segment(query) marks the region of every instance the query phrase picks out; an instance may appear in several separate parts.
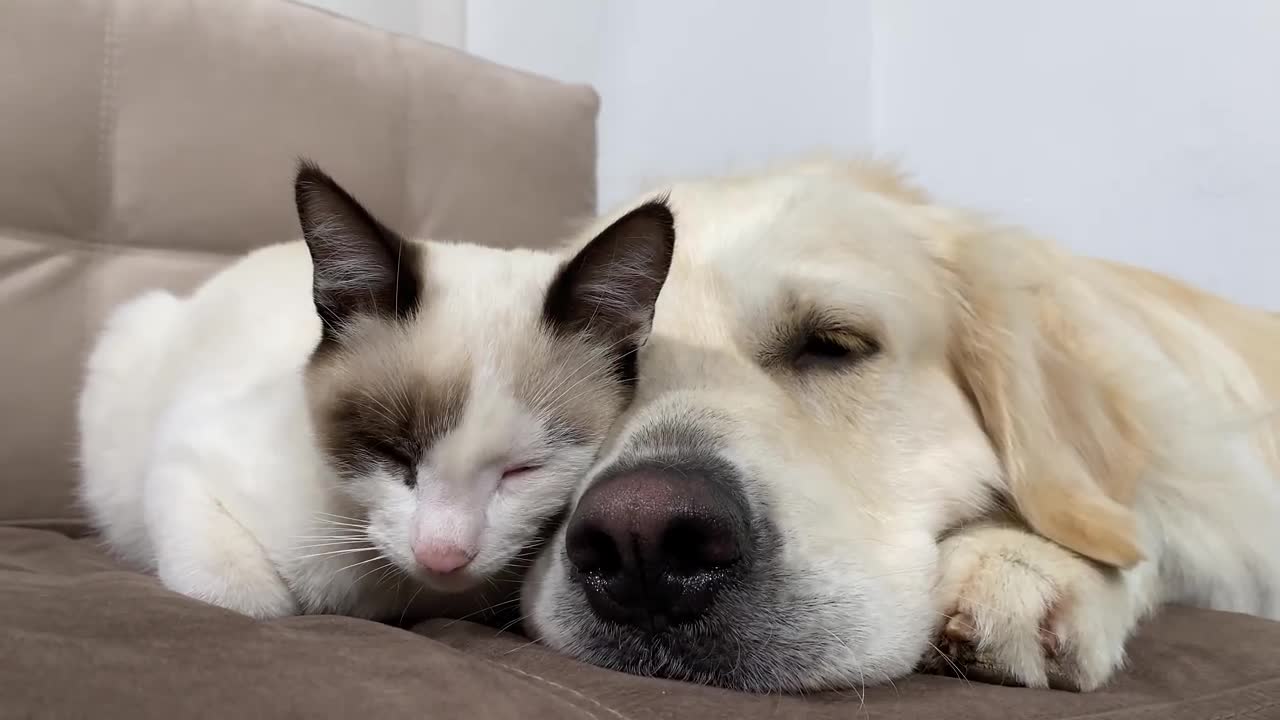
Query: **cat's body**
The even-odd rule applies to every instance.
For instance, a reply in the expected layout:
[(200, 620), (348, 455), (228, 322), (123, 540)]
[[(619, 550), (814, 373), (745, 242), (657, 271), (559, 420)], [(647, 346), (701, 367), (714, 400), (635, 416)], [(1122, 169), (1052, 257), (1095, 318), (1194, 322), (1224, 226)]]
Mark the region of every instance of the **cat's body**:
[[(82, 426), (103, 430), (85, 433), (85, 499), (109, 546), (133, 564), (155, 571), (170, 589), (257, 616), (323, 612), (375, 616), (404, 612), (414, 594), (418, 613), (446, 614), (469, 610), (486, 599), (418, 591), (420, 583), (409, 581), (354, 531), (366, 521), (319, 447), (308, 407), (304, 370), (322, 334), (311, 296), (312, 272), (307, 246), (301, 241), (264, 248), (245, 256), (184, 299), (153, 291), (119, 308), (91, 358), (83, 403)], [(456, 291), (445, 283), (458, 281), (460, 294), (504, 280), (504, 290), (487, 296), (450, 297), (455, 312), (472, 311), (471, 323), (494, 324), (494, 315), (534, 315), (557, 262), (552, 254), (531, 252), (508, 253), (475, 246), (432, 244), (429, 252), (448, 273), (435, 288), (448, 296)]]
[(579, 284), (553, 253), (403, 241), (382, 226), (321, 172), (305, 166), (299, 176), (299, 210), (307, 240), (263, 248), (242, 258), (184, 298), (153, 290), (115, 310), (90, 357), (80, 405), (82, 500), (107, 546), (131, 564), (156, 573), (167, 588), (259, 618), (302, 613), (337, 613), (392, 620), (407, 615), (457, 616), (494, 606), (545, 522), (560, 511), (629, 396), (629, 382), (617, 372), (620, 348), (579, 329), (572, 314), (547, 304), (553, 280), (577, 307)]

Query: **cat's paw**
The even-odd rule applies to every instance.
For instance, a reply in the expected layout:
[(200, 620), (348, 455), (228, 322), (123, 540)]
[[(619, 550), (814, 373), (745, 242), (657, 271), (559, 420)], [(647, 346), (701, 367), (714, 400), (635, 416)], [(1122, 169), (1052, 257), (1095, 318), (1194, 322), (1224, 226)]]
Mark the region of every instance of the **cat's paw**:
[(162, 583), (169, 589), (195, 599), (258, 619), (273, 619), (299, 614), (299, 608), (291, 592), (273, 570), (253, 563), (224, 564), (213, 566), (199, 562), (188, 562), (189, 557), (175, 562), (161, 562), (158, 573)]
[(941, 548), (940, 612), (943, 618), (933, 651), (923, 664), (927, 670), (960, 675), (976, 681), (1087, 691), (1103, 686), (1124, 663), (1124, 645), (1136, 620), (1126, 585), (1119, 571), (1104, 569), (1037, 535), (1012, 527), (980, 527), (964, 530), (944, 541)]
[(257, 541), (221, 510), (214, 510), (202, 515), (192, 514), (181, 528), (170, 528), (157, 555), (157, 576), (167, 588), (192, 598), (258, 619), (270, 619), (299, 614), (298, 604), (292, 592)]

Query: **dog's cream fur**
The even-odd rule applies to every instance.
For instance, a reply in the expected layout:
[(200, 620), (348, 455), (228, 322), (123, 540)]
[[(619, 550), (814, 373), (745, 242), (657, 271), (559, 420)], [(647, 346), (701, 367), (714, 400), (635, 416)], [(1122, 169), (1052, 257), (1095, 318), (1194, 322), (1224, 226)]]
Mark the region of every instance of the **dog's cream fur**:
[[(1280, 619), (1280, 317), (1225, 301), (1154, 273), (1069, 254), (1043, 239), (938, 205), (880, 164), (819, 161), (792, 165), (756, 176), (676, 184), (669, 192), (677, 223), (676, 255), (640, 365), (637, 400), (596, 468), (605, 468), (656, 423), (691, 416), (722, 441), (721, 454), (740, 470), (753, 509), (778, 529), (781, 550), (771, 578), (786, 586), (785, 599), (742, 616), (731, 629), (741, 657), (718, 676), (680, 671), (681, 657), (633, 658), (603, 647), (604, 632), (575, 592), (561, 551), (545, 553), (527, 586), (525, 603), (537, 635), (554, 646), (598, 663), (755, 689), (810, 689), (882, 681), (926, 664), (1000, 676), (1031, 686), (1100, 687), (1124, 662), (1124, 643), (1139, 621), (1163, 603), (1187, 603)], [(762, 360), (797, 318), (817, 315), (881, 346), (880, 352), (843, 367), (803, 370)]]

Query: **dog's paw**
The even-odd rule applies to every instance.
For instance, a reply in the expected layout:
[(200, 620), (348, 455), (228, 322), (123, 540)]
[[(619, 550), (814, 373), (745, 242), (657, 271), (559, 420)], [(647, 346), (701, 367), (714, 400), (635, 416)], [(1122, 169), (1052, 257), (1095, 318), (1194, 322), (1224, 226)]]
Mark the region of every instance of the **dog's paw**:
[(941, 576), (937, 594), (942, 621), (932, 654), (924, 660), (925, 669), (994, 683), (1090, 691), (1102, 686), (1124, 662), (1124, 645), (1135, 619), (1125, 582), (1118, 571), (1103, 569), (1053, 543), (1024, 530), (1007, 527), (975, 527), (944, 540), (941, 549)]

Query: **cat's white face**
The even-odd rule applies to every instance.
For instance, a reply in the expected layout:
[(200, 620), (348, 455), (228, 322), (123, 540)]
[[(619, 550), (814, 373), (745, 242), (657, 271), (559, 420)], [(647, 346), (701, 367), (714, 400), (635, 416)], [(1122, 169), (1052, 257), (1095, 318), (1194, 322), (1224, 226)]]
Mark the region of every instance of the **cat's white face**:
[[(547, 526), (559, 516), (629, 398), (634, 380), (634, 353), (645, 334), (670, 260), (670, 243), (629, 243), (639, 233), (671, 238), (672, 221), (665, 207), (642, 209), (615, 222), (566, 262), (549, 253), (498, 250), (469, 245), (405, 242), (386, 229), (322, 173), (304, 170), (299, 179), (299, 212), (315, 269), (315, 301), (325, 329), (307, 370), (308, 395), (317, 436), (345, 491), (363, 511), (366, 538), (387, 560), (433, 589), (454, 593), (474, 587), (533, 553)], [(633, 269), (634, 281), (617, 297), (617, 262)], [(605, 266), (610, 266), (611, 286), (597, 282)]]
[(433, 588), (448, 591), (466, 589), (501, 571), (536, 541), (541, 527), (562, 509), (629, 395), (614, 371), (611, 354), (572, 335), (562, 335), (542, 319), (542, 300), (559, 263), (550, 254), (502, 251), (476, 247), (429, 244), (421, 247), (424, 284), (432, 289), (412, 317), (399, 323), (370, 317), (348, 327), (340, 348), (319, 351), (310, 368), (313, 415), (324, 446), (345, 478), (344, 489), (366, 513), (368, 539), (385, 557)]

